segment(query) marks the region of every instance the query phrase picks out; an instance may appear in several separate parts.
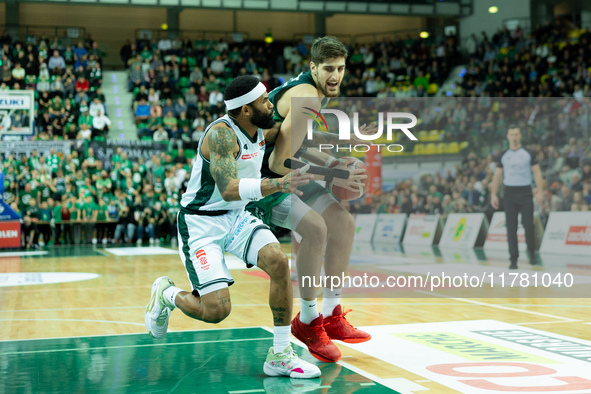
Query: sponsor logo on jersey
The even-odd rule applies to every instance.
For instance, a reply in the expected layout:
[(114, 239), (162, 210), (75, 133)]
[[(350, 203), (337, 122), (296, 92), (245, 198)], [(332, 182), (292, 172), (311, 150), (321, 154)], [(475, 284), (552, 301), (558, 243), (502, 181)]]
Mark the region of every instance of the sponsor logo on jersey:
[(247, 160), (252, 159), (258, 156), (258, 152), (254, 152), (250, 154), (245, 154), (241, 156), (242, 161), (243, 160)]
[(209, 270), (210, 266), (210, 265), (207, 259), (206, 252), (202, 249), (201, 249), (196, 252), (196, 259), (200, 262), (201, 268), (201, 269), (205, 271)]

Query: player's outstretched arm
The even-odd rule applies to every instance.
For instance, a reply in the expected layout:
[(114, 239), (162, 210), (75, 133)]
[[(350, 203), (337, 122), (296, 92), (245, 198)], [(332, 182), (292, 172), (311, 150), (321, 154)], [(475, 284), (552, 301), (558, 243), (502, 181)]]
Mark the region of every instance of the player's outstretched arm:
[(232, 130), (221, 125), (213, 128), (209, 133), (208, 140), (208, 145), (210, 152), (210, 171), (222, 196), (225, 201), (252, 200), (257, 200), (265, 196), (278, 192), (296, 192), (295, 188), (308, 182), (311, 177), (307, 175), (303, 175), (296, 171), (278, 179), (237, 179), (238, 171), (236, 160), (234, 156), (234, 151), (237, 151), (237, 141), (236, 136)]

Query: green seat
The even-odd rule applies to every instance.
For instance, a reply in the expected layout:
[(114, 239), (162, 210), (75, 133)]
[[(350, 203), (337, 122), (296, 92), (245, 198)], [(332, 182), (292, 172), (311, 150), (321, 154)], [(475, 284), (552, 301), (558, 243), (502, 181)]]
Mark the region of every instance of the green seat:
[(152, 137), (148, 136), (142, 136), (141, 141), (151, 141), (153, 140)]
[(190, 67), (193, 68), (196, 66), (197, 62), (195, 57), (189, 56), (191, 57), (187, 57), (187, 62)]
[(190, 86), (190, 82), (189, 78), (185, 77), (181, 77), (179, 81), (179, 85), (181, 88), (185, 88)]
[(190, 159), (194, 158), (196, 154), (195, 150), (191, 149), (186, 149), (184, 154), (185, 158)]

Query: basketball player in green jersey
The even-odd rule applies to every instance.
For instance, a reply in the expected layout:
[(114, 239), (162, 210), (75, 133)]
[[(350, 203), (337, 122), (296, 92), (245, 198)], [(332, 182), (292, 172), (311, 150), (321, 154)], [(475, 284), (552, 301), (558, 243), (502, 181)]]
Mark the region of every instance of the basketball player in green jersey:
[[(369, 334), (355, 328), (347, 321), (340, 303), (341, 289), (324, 288), (322, 310), (319, 314), (316, 297), (316, 288), (302, 286), (302, 277), (318, 277), (324, 259), (325, 274), (329, 277), (336, 276), (341, 278), (348, 266), (355, 232), (355, 220), (324, 187), (314, 182), (300, 188), (304, 193), (300, 196), (277, 193), (249, 205), (249, 209), (266, 218), (271, 225), (296, 231), (302, 238), (298, 251), (296, 262), (300, 285), (301, 311), (292, 321), (292, 333), (308, 346), (310, 353), (321, 361), (335, 362), (341, 358), (341, 352), (331, 340), (340, 340), (351, 343), (365, 342), (371, 338)], [(324, 37), (316, 40), (311, 49), (310, 72), (302, 73), (271, 92), (268, 97), (275, 106), (275, 119), (283, 122), (275, 144), (267, 144), (261, 175), (277, 179), (290, 171), (283, 164), (285, 159), (293, 157), (300, 148), (306, 134), (305, 121), (299, 117), (306, 107), (319, 111), (324, 101), (331, 97), (338, 97), (345, 67), (347, 51), (343, 44), (333, 37)], [(347, 167), (328, 154), (310, 149), (300, 156), (311, 162), (329, 167)], [(353, 188), (354, 181), (366, 177), (354, 170), (349, 179), (339, 186)], [(302, 103), (302, 110), (291, 108), (291, 98), (299, 98), (298, 103)]]
[(228, 114), (214, 121), (206, 130), (199, 143), (198, 153), (193, 164), (187, 190), (182, 197), (178, 221), (179, 253), (192, 287), (190, 291), (181, 290), (166, 276), (160, 277), (153, 283), (150, 301), (145, 310), (145, 324), (149, 333), (156, 339), (165, 337), (171, 310), (178, 308), (191, 318), (216, 324), (227, 317), (231, 309), (229, 287), (234, 281), (225, 263), (224, 255), (226, 251), (242, 259), (250, 266), (256, 265), (270, 276), (269, 302), (274, 318), (274, 339), (264, 364), (264, 372), (270, 376), (289, 376), (293, 378), (314, 378), (320, 376), (319, 367), (297, 358), (290, 345), (290, 322), (293, 303), (288, 261), (277, 240), (265, 224), (244, 210), (246, 204), (276, 192), (289, 193), (293, 188), (307, 183), (310, 177), (294, 172), (280, 178), (262, 180), (260, 172), (266, 138), (273, 140), (273, 109), (263, 84), (254, 76), (245, 76), (234, 79), (227, 87), (224, 96)]

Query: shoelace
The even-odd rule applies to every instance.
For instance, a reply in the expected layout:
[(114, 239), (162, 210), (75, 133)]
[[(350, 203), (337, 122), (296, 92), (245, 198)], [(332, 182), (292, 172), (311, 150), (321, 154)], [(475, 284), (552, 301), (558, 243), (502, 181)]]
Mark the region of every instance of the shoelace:
[(165, 323), (168, 316), (167, 309), (167, 307), (164, 307), (156, 320), (158, 325), (161, 325)]
[(310, 326), (311, 328), (318, 337), (323, 345), (330, 343), (330, 339), (326, 333), (324, 327), (331, 323), (324, 323), (322, 324), (317, 325), (313, 326)]
[[(348, 328), (354, 329), (354, 327), (345, 319), (345, 315), (352, 311), (352, 309), (348, 309), (350, 310), (347, 310), (341, 314), (336, 316), (332, 316), (328, 319), (334, 319), (340, 322), (346, 326)], [(329, 322), (325, 323), (325, 325), (331, 324), (330, 320)]]

